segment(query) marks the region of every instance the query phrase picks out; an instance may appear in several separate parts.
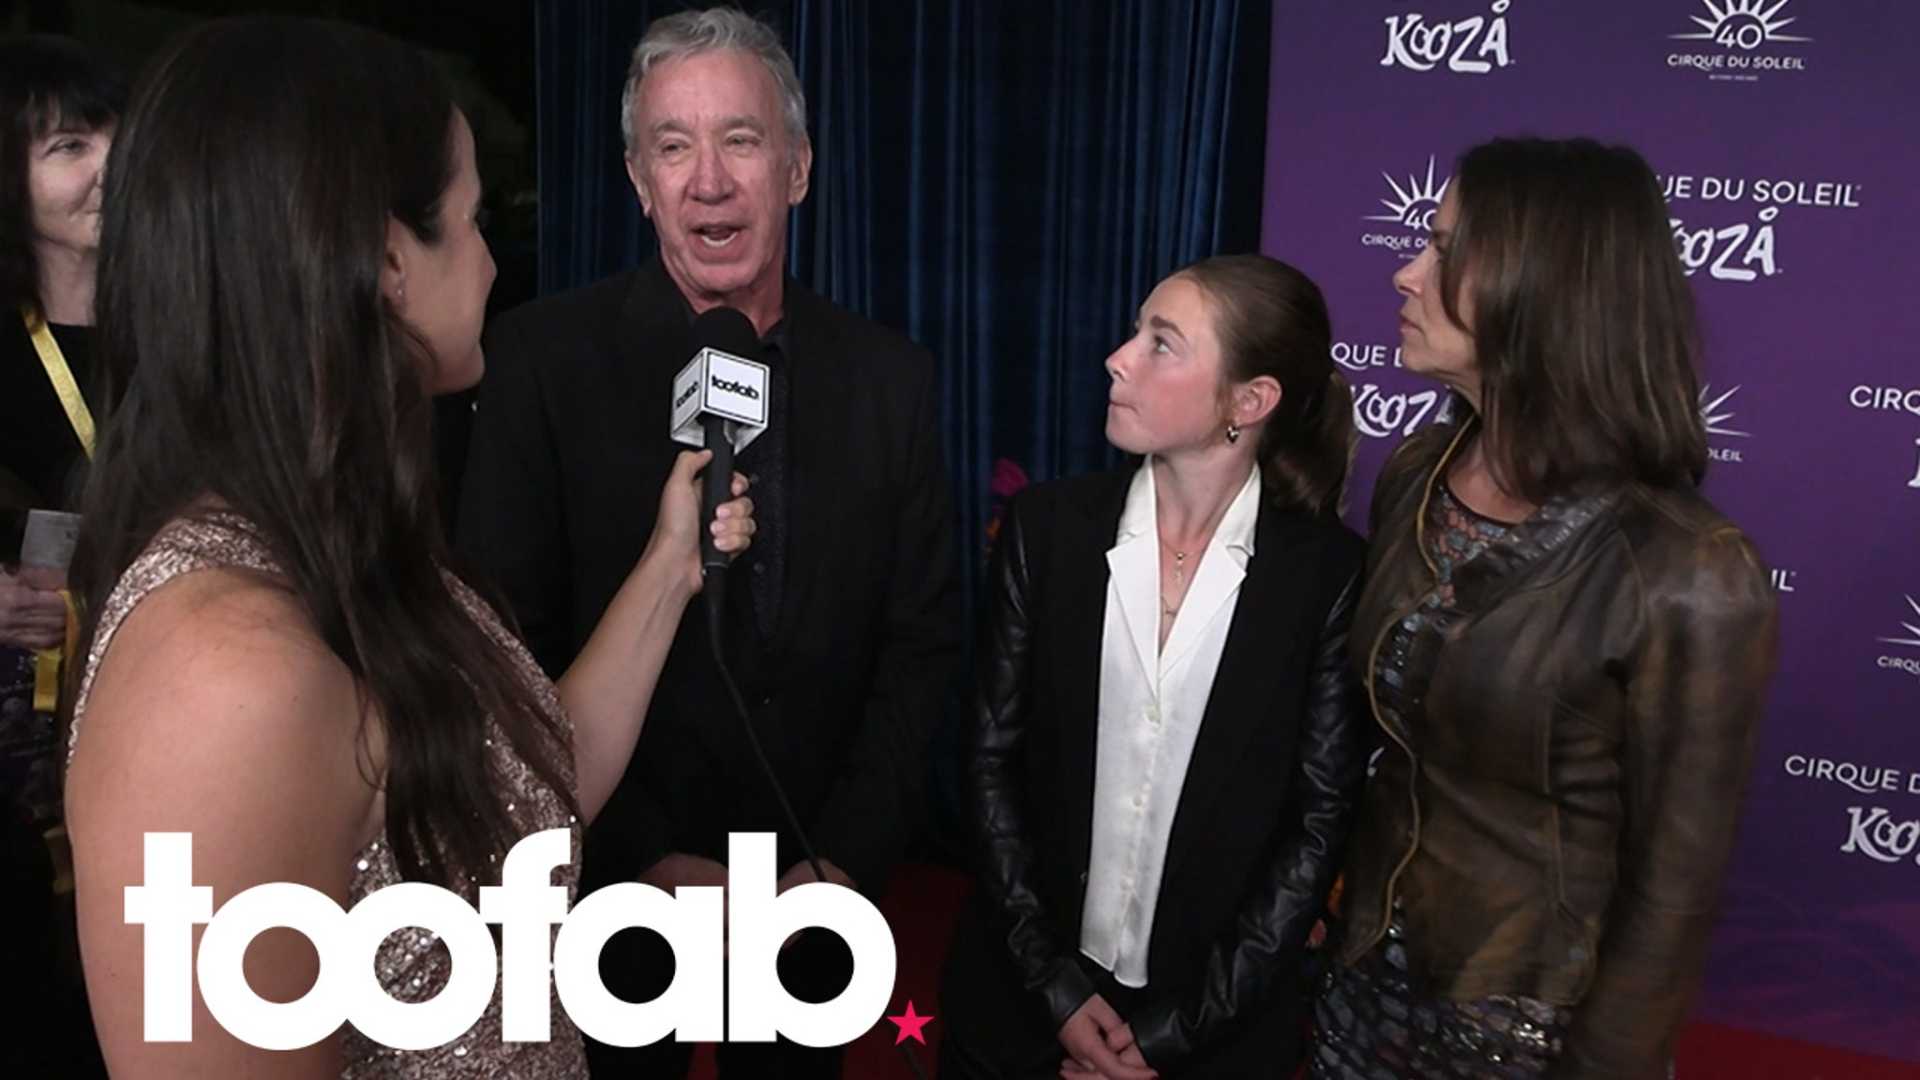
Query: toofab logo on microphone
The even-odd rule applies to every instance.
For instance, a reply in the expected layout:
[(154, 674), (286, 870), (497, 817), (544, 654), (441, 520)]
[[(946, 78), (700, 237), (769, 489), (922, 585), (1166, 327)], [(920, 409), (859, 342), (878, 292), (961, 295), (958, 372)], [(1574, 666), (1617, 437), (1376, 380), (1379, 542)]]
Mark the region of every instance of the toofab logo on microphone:
[(761, 395), (758, 389), (751, 384), (739, 381), (723, 379), (716, 375), (710, 377), (710, 384), (713, 389), (724, 392), (735, 394), (756, 401), (760, 399)]
[(736, 452), (743, 450), (767, 427), (771, 382), (769, 370), (764, 364), (712, 348), (702, 348), (674, 378), (669, 432), (675, 441), (697, 448), (706, 446), (708, 420), (719, 419)]
[[(507, 853), (499, 885), (480, 887), (478, 911), (454, 892), (415, 881), (379, 889), (345, 911), (323, 892), (295, 883), (268, 883), (244, 890), (214, 912), (210, 887), (193, 885), (190, 833), (147, 833), (143, 884), (125, 889), (125, 922), (144, 927), (144, 1038), (151, 1043), (191, 1041), (194, 980), (210, 1013), (232, 1036), (261, 1049), (293, 1050), (322, 1041), (347, 1021), (376, 1043), (414, 1051), (443, 1045), (472, 1029), (500, 987), (504, 1041), (537, 1042), (552, 1038), (551, 987), (580, 1031), (609, 1045), (641, 1046), (672, 1035), (680, 1041), (771, 1042), (778, 1036), (816, 1048), (848, 1043), (878, 1023), (893, 992), (896, 948), (884, 916), (859, 893), (837, 885), (810, 882), (775, 895), (775, 849), (771, 833), (732, 834), (728, 889), (689, 887), (667, 892), (631, 881), (592, 892), (568, 911), (566, 889), (550, 884), (552, 869), (570, 859), (570, 833), (556, 828), (525, 837)], [(599, 979), (599, 953), (614, 933), (639, 926), (665, 937), (675, 956), (674, 981), (660, 997), (636, 1005), (614, 996)], [(797, 1000), (785, 992), (775, 969), (781, 945), (793, 932), (822, 928), (844, 939), (853, 957), (853, 979), (837, 998), (816, 1004)], [(446, 987), (427, 1001), (408, 1003), (390, 997), (374, 978), (374, 955), (388, 935), (413, 926), (437, 933), (452, 959)], [(310, 939), (320, 958), (317, 980), (304, 996), (290, 1002), (271, 1002), (255, 994), (242, 971), (247, 949), (258, 933), (284, 926)], [(192, 937), (196, 924), (205, 925), (196, 957)], [(498, 953), (488, 923), (500, 926)]]

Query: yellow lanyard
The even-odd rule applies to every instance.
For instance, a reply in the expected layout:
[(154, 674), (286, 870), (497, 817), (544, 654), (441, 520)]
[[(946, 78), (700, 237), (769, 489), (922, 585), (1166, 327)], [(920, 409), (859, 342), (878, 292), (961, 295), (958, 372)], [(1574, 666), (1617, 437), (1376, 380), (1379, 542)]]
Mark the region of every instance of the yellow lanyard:
[[(21, 311), (25, 326), (63, 408), (87, 458), (92, 459), (95, 446), (95, 430), (93, 418), (62, 351), (43, 317), (30, 306), (23, 306)], [(36, 651), (35, 660), (34, 708), (36, 712), (52, 713), (57, 707), (61, 667), (66, 656), (72, 655), (76, 646), (77, 615), (71, 595), (64, 589), (60, 592), (68, 607), (65, 646)]]
[(78, 614), (73, 597), (67, 589), (61, 589), (60, 594), (67, 607), (66, 628), (63, 644), (50, 649), (36, 650), (34, 660), (35, 677), (33, 706), (35, 712), (52, 714), (58, 706), (62, 667), (66, 657), (74, 655), (77, 648)]
[(93, 418), (61, 350), (43, 317), (30, 306), (22, 306), (22, 315), (29, 335), (74, 431), (88, 459), (92, 460), (95, 444), (95, 431)]

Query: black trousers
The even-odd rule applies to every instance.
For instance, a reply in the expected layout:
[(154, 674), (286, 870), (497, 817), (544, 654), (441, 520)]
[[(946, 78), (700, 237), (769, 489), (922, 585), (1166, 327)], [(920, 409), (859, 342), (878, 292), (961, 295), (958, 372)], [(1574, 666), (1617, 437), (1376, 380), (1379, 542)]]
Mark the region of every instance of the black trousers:
[[(842, 1048), (810, 1048), (780, 1038), (776, 1043), (746, 1044), (722, 1043), (715, 1049), (720, 1077), (730, 1080), (840, 1080)], [(601, 956), (601, 974), (607, 989), (623, 1000), (640, 1003), (659, 997), (671, 984), (675, 969), (673, 954), (663, 938), (649, 931), (627, 930), (610, 939)], [(852, 977), (852, 957), (844, 942), (836, 934), (810, 929), (779, 955), (778, 976), (789, 994), (808, 1003), (831, 1000), (847, 987)], [(586, 1047), (592, 1080), (679, 1080), (687, 1075), (696, 1044), (676, 1042), (671, 1036), (646, 1046), (631, 1048), (610, 1046), (587, 1038)]]

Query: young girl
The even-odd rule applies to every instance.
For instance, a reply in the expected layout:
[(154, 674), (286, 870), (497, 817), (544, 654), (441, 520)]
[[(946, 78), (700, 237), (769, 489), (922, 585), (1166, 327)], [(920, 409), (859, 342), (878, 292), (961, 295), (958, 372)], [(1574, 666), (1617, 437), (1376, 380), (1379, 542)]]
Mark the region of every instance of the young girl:
[(1287, 1076), (1302, 1047), (1302, 954), (1330, 884), (1364, 765), (1345, 641), (1364, 548), (1335, 516), (1352, 446), (1351, 396), (1329, 361), (1330, 324), (1319, 289), (1296, 269), (1262, 256), (1206, 259), (1164, 280), (1141, 306), (1136, 333), (1105, 361), (1113, 383), (1105, 428), (1112, 444), (1143, 459), (1132, 470), (1041, 484), (1015, 499), (998, 541), (970, 751), (970, 798), (981, 888), (958, 929), (944, 988), (943, 1077)]

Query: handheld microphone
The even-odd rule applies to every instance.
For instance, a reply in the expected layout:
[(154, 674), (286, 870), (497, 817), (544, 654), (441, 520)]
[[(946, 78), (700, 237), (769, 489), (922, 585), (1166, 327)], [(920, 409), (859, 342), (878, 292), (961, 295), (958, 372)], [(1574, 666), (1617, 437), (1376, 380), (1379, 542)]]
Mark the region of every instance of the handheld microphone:
[(674, 379), (671, 436), (677, 441), (710, 450), (714, 456), (704, 472), (700, 543), (702, 566), (711, 605), (716, 605), (728, 559), (715, 548), (711, 527), (718, 506), (730, 499), (734, 455), (766, 429), (770, 383), (767, 366), (750, 359), (760, 348), (750, 320), (735, 308), (721, 307), (708, 310), (694, 319), (691, 334), (696, 354)]
[(733, 308), (708, 309), (693, 321), (691, 338), (697, 352), (674, 379), (671, 436), (678, 442), (711, 450), (714, 455), (704, 473), (700, 537), (709, 646), (717, 669), (735, 707), (749, 745), (818, 881), (828, 880), (756, 735), (749, 711), (726, 661), (724, 643), (726, 557), (715, 548), (710, 528), (718, 506), (730, 499), (733, 456), (766, 429), (771, 381), (768, 366), (750, 359), (760, 348), (749, 318)]
[[(727, 557), (716, 549), (711, 529), (717, 508), (730, 499), (734, 456), (767, 428), (771, 382), (768, 366), (748, 358), (759, 354), (759, 340), (749, 319), (736, 309), (720, 306), (697, 315), (690, 331), (696, 354), (674, 379), (671, 433), (673, 440), (714, 452), (704, 472), (700, 540), (709, 647), (718, 672), (734, 706), (748, 744), (817, 882), (829, 879), (758, 738), (748, 707), (726, 662), (723, 635)], [(926, 1075), (918, 1059), (903, 1044), (901, 1050), (917, 1079)]]

